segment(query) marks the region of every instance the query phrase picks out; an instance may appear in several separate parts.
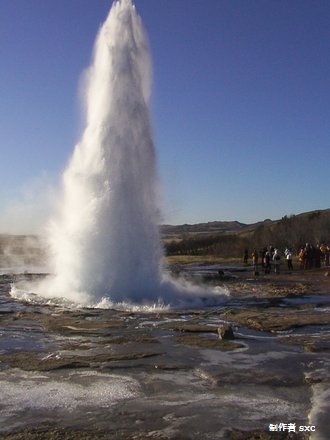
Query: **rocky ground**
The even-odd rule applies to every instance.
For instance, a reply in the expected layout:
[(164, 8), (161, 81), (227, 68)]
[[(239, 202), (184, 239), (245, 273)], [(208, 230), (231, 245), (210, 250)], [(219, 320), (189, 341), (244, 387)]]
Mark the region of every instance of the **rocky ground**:
[[(184, 310), (159, 310), (153, 313), (94, 309), (71, 310), (59, 307), (19, 302), (9, 297), (10, 283), (16, 280), (12, 276), (3, 275), (0, 280), (0, 383), (5, 391), (0, 401), (1, 426), (0, 439), (170, 439), (225, 438), (234, 440), (298, 439), (313, 438), (322, 440), (322, 411), (313, 418), (316, 396), (324, 396), (324, 390), (329, 384), (326, 360), (330, 349), (329, 332), (330, 323), (329, 312), (330, 279), (324, 269), (320, 270), (254, 276), (251, 270), (211, 277), (208, 283), (227, 287), (232, 295), (227, 303), (218, 307)], [(115, 404), (104, 402), (102, 394), (99, 403), (88, 406), (88, 418), (83, 417), (87, 410), (83, 403), (67, 403), (67, 412), (50, 401), (48, 382), (56, 383), (56, 397), (60, 396), (58, 389), (68, 383), (87, 386), (83, 380), (90, 374), (100, 380), (109, 377), (126, 377), (138, 384), (133, 392)], [(310, 432), (269, 431), (269, 424), (286, 421), (286, 414), (300, 426), (319, 423), (318, 437), (313, 437)], [(25, 386), (27, 381), (39, 386), (41, 380), (44, 392), (49, 398), (44, 405), (33, 408), (33, 403), (20, 404), (20, 398), (14, 401), (11, 396), (26, 392), (32, 400), (35, 392), (32, 386), (26, 391)], [(265, 406), (269, 404), (269, 411), (260, 416)], [(257, 415), (253, 405), (260, 407)], [(132, 384), (125, 383), (126, 391)]]

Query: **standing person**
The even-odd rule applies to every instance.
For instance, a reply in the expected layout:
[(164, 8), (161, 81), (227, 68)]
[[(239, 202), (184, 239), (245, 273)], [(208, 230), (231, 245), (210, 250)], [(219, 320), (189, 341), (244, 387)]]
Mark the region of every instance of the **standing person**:
[(267, 249), (265, 246), (259, 253), (261, 261), (261, 265), (264, 270), (265, 267), (265, 257), (267, 250)]
[(304, 269), (311, 269), (313, 266), (313, 246), (308, 243), (306, 243), (305, 250), (305, 262)]
[(330, 247), (328, 246), (326, 246), (325, 259), (325, 265), (326, 267), (329, 266), (330, 260)]
[(287, 248), (285, 252), (287, 263), (288, 270), (291, 271), (293, 270), (293, 266), (292, 262), (293, 254), (291, 250), (292, 249)]
[(305, 252), (305, 248), (303, 247), (301, 247), (299, 254), (300, 269), (304, 269), (305, 267), (305, 261), (306, 257)]
[(280, 255), (278, 249), (275, 249), (274, 252), (273, 256), (274, 268), (274, 272), (277, 274), (281, 273), (280, 272)]
[(322, 253), (319, 245), (317, 245), (314, 249), (314, 267), (316, 268), (320, 268), (321, 266)]
[(251, 253), (254, 269), (254, 274), (257, 275), (258, 273), (258, 253), (256, 249), (255, 248), (252, 254)]
[(265, 274), (269, 274), (271, 271), (271, 259), (270, 254), (268, 251), (265, 253), (264, 260), (264, 266)]
[(325, 262), (325, 258), (327, 249), (327, 247), (323, 242), (320, 246), (321, 256), (321, 260), (323, 264)]

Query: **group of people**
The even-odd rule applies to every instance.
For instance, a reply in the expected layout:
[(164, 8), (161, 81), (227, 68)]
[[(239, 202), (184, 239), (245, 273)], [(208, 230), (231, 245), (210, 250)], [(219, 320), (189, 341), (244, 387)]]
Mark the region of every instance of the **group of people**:
[[(265, 247), (261, 250), (254, 249), (250, 256), (254, 267), (255, 275), (259, 274), (259, 262), (261, 262), (261, 267), (264, 271), (265, 274), (269, 274), (273, 269), (276, 274), (280, 274), (281, 261), (285, 259), (288, 271), (293, 271), (293, 257), (295, 253), (292, 248), (287, 247), (282, 255), (278, 248), (271, 246)], [(330, 247), (324, 244), (314, 246), (308, 243), (301, 247), (298, 253), (298, 259), (300, 264), (300, 268), (303, 269), (320, 268), (322, 265), (329, 266), (330, 256)], [(244, 264), (248, 264), (249, 256), (248, 248), (244, 250)]]
[(326, 267), (330, 265), (330, 247), (323, 243), (320, 245), (314, 246), (306, 242), (306, 245), (301, 247), (298, 256), (300, 264), (300, 268), (303, 269), (319, 268), (323, 265)]
[[(280, 273), (281, 256), (280, 251), (272, 246), (263, 248), (259, 253), (255, 248), (251, 254), (255, 275), (259, 274), (258, 270), (259, 260), (261, 260), (261, 266), (265, 274), (269, 274), (272, 269), (272, 264), (276, 274)], [(284, 252), (288, 262), (288, 269), (290, 266), (290, 270), (293, 270), (292, 261), (292, 252), (288, 249)]]

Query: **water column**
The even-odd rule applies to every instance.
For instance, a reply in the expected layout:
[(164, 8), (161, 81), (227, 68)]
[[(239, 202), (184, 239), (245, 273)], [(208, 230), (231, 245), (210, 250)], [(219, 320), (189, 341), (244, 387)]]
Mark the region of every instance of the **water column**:
[(63, 175), (63, 188), (58, 211), (50, 223), (49, 231), (52, 269), (54, 276), (43, 289), (48, 295), (65, 297), (80, 302), (96, 302), (105, 296), (116, 302), (128, 299), (139, 302), (145, 299), (157, 298), (157, 289), (160, 282), (160, 267), (161, 249), (158, 231), (157, 183), (155, 156), (148, 107), (151, 77), (151, 66), (147, 39), (141, 22), (130, 0), (118, 0), (113, 6), (96, 39), (92, 63), (87, 72), (85, 99), (86, 121), (82, 136)]

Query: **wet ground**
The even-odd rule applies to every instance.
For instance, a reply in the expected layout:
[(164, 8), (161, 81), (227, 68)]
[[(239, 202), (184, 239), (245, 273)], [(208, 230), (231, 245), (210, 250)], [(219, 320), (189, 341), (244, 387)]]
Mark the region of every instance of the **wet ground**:
[[(10, 296), (10, 284), (31, 275), (1, 275), (0, 280), (0, 439), (246, 439), (305, 439), (324, 440), (329, 438), (327, 418), (330, 406), (329, 367), (330, 301), (330, 277), (325, 277), (325, 270), (254, 276), (251, 270), (216, 275), (217, 271), (210, 270), (203, 282), (228, 288), (231, 294), (227, 302), (219, 306), (196, 309), (159, 310), (152, 312), (94, 309), (71, 309), (61, 306), (19, 301)], [(221, 338), (223, 326), (233, 330)]]

